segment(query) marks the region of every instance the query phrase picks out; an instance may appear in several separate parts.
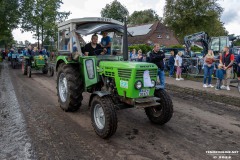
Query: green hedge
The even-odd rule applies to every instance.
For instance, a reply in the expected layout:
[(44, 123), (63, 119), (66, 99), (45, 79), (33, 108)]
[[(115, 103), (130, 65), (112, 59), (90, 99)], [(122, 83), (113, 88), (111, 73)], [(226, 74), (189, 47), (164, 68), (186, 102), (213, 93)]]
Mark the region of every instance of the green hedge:
[[(143, 54), (145, 54), (153, 49), (153, 46), (151, 46), (143, 44), (138, 44), (140, 45), (133, 45), (128, 47), (128, 50), (133, 51), (131, 50), (136, 49), (136, 52), (141, 49)], [(201, 52), (202, 50), (202, 49), (196, 46), (192, 46), (191, 49), (193, 52)], [(166, 48), (184, 48), (184, 46), (180, 44), (178, 45), (171, 45)]]
[(133, 49), (136, 49), (136, 52), (139, 52), (137, 51), (141, 49), (143, 54), (145, 54), (153, 49), (153, 46), (151, 46), (143, 44), (138, 44), (140, 45), (133, 45), (128, 47), (128, 48), (131, 52)]

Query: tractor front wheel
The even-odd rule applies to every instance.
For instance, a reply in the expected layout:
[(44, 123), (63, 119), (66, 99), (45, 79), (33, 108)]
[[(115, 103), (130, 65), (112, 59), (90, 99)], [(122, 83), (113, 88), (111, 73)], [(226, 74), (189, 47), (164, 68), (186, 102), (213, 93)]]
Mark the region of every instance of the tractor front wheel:
[(27, 75), (30, 79), (31, 77), (31, 66), (28, 66), (27, 69)]
[(80, 108), (82, 99), (83, 99), (82, 94), (84, 87), (83, 89), (83, 84), (82, 79), (80, 75), (80, 71), (78, 67), (76, 66), (71, 65), (67, 64), (60, 64), (57, 75), (57, 86), (58, 100), (60, 104), (60, 107), (65, 111), (70, 111), (72, 112), (77, 110)]
[(42, 68), (42, 72), (43, 74), (47, 74), (48, 72), (48, 66), (44, 66), (44, 68)]
[(154, 92), (155, 97), (160, 98), (160, 100), (156, 101), (161, 104), (157, 106), (155, 106), (145, 108), (146, 115), (147, 115), (150, 121), (156, 124), (158, 124), (162, 125), (168, 122), (171, 118), (173, 114), (173, 105), (172, 101), (170, 97), (166, 91), (162, 89), (155, 90), (155, 94)]
[(97, 135), (105, 139), (110, 137), (116, 132), (118, 120), (117, 119), (116, 108), (115, 110), (114, 104), (110, 96), (98, 97), (100, 96), (94, 96), (91, 102), (91, 117), (92, 125)]

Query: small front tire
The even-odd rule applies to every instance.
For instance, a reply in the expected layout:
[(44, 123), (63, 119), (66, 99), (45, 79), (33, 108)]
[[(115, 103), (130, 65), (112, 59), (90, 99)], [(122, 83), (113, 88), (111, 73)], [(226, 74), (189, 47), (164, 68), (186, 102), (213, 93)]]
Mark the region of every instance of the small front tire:
[(98, 97), (100, 96), (94, 96), (91, 102), (91, 115), (92, 125), (97, 135), (104, 139), (106, 139), (110, 137), (116, 132), (117, 128), (118, 121), (117, 118), (116, 110), (114, 106), (114, 102), (112, 100), (110, 96)]
[(145, 108), (145, 110), (146, 114), (151, 122), (156, 124), (163, 125), (168, 122), (171, 118), (173, 114), (173, 105), (172, 101), (170, 97), (166, 91), (162, 89), (155, 90), (155, 94), (154, 92), (155, 97), (160, 98), (160, 100), (156, 102), (160, 103), (160, 105), (158, 106), (154, 106)]

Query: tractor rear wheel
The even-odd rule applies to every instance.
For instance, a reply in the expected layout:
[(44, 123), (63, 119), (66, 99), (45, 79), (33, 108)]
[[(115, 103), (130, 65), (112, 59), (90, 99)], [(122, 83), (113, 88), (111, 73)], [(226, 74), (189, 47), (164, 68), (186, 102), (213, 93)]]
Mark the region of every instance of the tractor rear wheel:
[(27, 67), (26, 60), (23, 60), (22, 63), (22, 71), (23, 75), (27, 75)]
[(80, 75), (80, 71), (78, 67), (72, 65), (66, 64), (60, 64), (57, 75), (57, 88), (58, 100), (60, 104), (60, 107), (65, 111), (70, 111), (72, 112), (77, 110), (80, 108), (82, 99), (83, 99), (82, 94), (84, 87), (83, 89), (83, 84), (82, 79)]
[(157, 106), (155, 106), (145, 108), (146, 115), (147, 115), (150, 121), (156, 124), (158, 124), (162, 125), (168, 122), (171, 118), (173, 114), (173, 105), (172, 101), (170, 97), (166, 91), (162, 89), (155, 90), (155, 94), (154, 92), (155, 97), (160, 98), (160, 100), (156, 101), (161, 104)]
[(30, 79), (31, 77), (31, 66), (28, 66), (27, 69), (27, 75)]
[(52, 77), (54, 74), (54, 70), (53, 66), (49, 66), (48, 69), (48, 73), (47, 71), (48, 75), (48, 76)]
[(16, 62), (14, 58), (14, 61), (12, 63), (12, 68), (15, 69), (16, 67)]
[(117, 128), (117, 124), (118, 122), (117, 117), (116, 110), (114, 106), (114, 102), (112, 100), (110, 96), (98, 97), (100, 96), (94, 96), (91, 102), (91, 117), (92, 125), (97, 135), (105, 139), (110, 137), (116, 132)]

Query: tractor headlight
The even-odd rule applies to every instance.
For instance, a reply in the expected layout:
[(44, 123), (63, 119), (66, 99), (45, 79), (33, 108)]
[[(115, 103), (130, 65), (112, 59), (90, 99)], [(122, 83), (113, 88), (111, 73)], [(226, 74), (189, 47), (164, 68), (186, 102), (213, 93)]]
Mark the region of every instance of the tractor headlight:
[(85, 61), (86, 67), (87, 72), (88, 76), (89, 79), (93, 79), (95, 77), (94, 70), (94, 64), (92, 59), (89, 59)]
[(140, 81), (136, 81), (135, 86), (135, 88), (139, 90), (140, 89), (141, 89), (143, 85), (141, 81), (139, 80)]
[(156, 85), (156, 81), (155, 80), (151, 80), (152, 87), (155, 87)]

